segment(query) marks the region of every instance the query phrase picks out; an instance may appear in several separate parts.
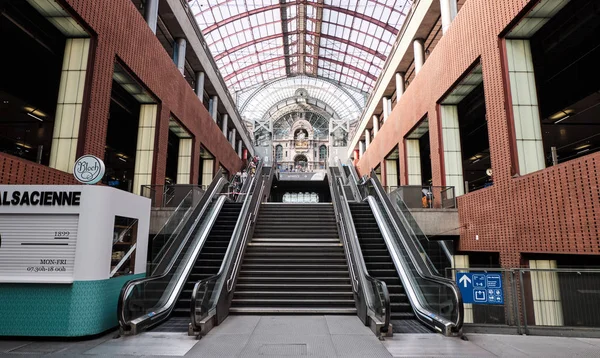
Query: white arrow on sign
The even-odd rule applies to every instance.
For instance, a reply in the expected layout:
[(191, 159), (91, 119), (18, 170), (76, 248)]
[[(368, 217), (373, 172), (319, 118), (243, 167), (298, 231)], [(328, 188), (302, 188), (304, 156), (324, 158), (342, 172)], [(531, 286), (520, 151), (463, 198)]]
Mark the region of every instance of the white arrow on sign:
[(470, 278), (466, 275), (464, 275), (459, 279), (459, 283), (463, 283), (465, 288), (468, 287), (466, 286), (472, 282)]

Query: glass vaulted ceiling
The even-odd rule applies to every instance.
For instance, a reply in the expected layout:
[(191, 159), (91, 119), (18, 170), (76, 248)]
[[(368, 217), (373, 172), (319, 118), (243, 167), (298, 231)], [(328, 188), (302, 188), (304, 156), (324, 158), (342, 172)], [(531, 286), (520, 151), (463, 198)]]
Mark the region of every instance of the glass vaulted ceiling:
[(302, 75), (318, 77), (363, 93), (370, 93), (381, 71), (402, 24), (412, 4), (410, 0), (193, 0), (189, 4), (230, 91), (238, 94), (280, 78)]

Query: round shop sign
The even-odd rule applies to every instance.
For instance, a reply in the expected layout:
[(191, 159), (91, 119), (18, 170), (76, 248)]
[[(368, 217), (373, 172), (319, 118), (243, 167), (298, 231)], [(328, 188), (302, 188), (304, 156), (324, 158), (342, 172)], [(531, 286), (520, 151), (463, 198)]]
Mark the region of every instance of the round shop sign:
[(88, 184), (92, 185), (97, 183), (103, 178), (105, 171), (105, 166), (102, 160), (92, 155), (84, 155), (78, 159), (75, 163), (73, 173), (74, 177), (80, 182), (84, 184)]

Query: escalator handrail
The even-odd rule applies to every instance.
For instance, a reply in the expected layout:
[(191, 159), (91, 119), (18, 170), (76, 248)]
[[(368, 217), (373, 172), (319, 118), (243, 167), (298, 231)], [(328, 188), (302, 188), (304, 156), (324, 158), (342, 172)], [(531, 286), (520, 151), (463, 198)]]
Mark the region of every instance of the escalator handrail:
[[(182, 241), (178, 249), (171, 259), (171, 261), (165, 270), (160, 274), (138, 279), (135, 279), (127, 282), (121, 289), (118, 301), (118, 309), (117, 307), (119, 325), (124, 328), (129, 327), (131, 321), (126, 321), (124, 309), (125, 307), (125, 302), (136, 285), (140, 285), (152, 281), (159, 280), (167, 276), (174, 266), (177, 258), (181, 253), (182, 248), (184, 247), (188, 240), (192, 239), (191, 235), (194, 230), (203, 216), (206, 210), (214, 198), (222, 188), (222, 187), (227, 181), (220, 175), (213, 180), (213, 189), (210, 194), (210, 200), (205, 201), (199, 214), (190, 228), (185, 234), (186, 236)], [(207, 226), (207, 231), (210, 232), (211, 224)], [(146, 318), (153, 318), (159, 314), (157, 314)], [(213, 215), (214, 217), (213, 224), (217, 215)], [(164, 313), (163, 309), (160, 313)], [(226, 198), (222, 196), (223, 200)], [(202, 201), (197, 204), (200, 205)]]
[[(158, 233), (154, 235), (150, 241), (150, 248), (152, 244), (171, 221), (175, 215), (180, 209), (184, 204), (185, 200), (189, 197), (193, 195), (193, 190), (190, 190), (184, 198), (174, 210), (173, 212), (165, 222), (162, 226)], [(193, 211), (196, 207), (191, 204), (173, 231), (173, 234), (170, 235), (168, 240), (165, 243), (169, 242), (171, 237), (177, 233), (178, 233), (180, 228), (183, 228), (189, 216)], [(163, 252), (168, 248), (165, 244), (159, 251), (156, 255), (157, 258), (161, 256)]]
[(361, 202), (364, 198), (359, 188), (360, 178), (357, 173), (355, 168), (351, 161), (348, 161), (347, 167), (349, 168), (350, 174), (349, 182), (355, 194), (356, 198), (357, 201)]
[[(450, 288), (455, 300), (457, 316), (455, 322), (443, 322), (444, 326), (458, 332), (462, 328), (463, 320), (463, 301), (459, 290), (454, 281), (440, 276), (433, 275), (423, 259), (420, 255), (416, 255), (405, 238), (398, 224), (401, 222), (397, 214), (393, 208), (389, 199), (383, 190), (373, 171), (370, 179), (376, 192), (382, 203), (387, 215), (394, 226), (392, 229), (397, 233), (403, 246), (408, 253), (408, 256), (420, 277), (427, 281), (436, 283)], [(422, 310), (418, 315), (423, 322), (423, 317), (426, 323), (430, 322), (434, 317), (439, 321), (447, 321), (444, 318), (430, 312), (424, 307), (416, 296), (412, 296), (411, 303), (413, 299)], [(423, 266), (427, 266), (427, 272), (423, 271)], [(448, 323), (454, 325), (449, 328)], [(386, 240), (392, 240), (389, 236)], [(379, 212), (379, 215), (384, 214)], [(377, 207), (371, 207), (377, 209)]]
[[(166, 256), (172, 249), (177, 237), (182, 234), (181, 231), (185, 230), (186, 225), (195, 226), (196, 222), (190, 223), (194, 212), (195, 212), (200, 208), (200, 210), (196, 220), (203, 214), (216, 193), (220, 191), (220, 187), (223, 183), (223, 170), (219, 169), (216, 174), (211, 183), (202, 197), (196, 205), (195, 204), (190, 212), (190, 215), (187, 216), (187, 220), (182, 220), (183, 224), (182, 230), (171, 240), (171, 236), (164, 246), (159, 252), (159, 254), (164, 252), (163, 256), (157, 255), (155, 259), (156, 263), (156, 267), (153, 271), (148, 273), (152, 276), (159, 271), (160, 266), (163, 265), (163, 260), (168, 256)], [(171, 268), (173, 262), (169, 262), (171, 264), (162, 270), (163, 273), (168, 272)], [(171, 258), (175, 257), (180, 253), (176, 252)], [(188, 232), (193, 228), (189, 227)], [(187, 238), (183, 239), (187, 241)], [(183, 247), (181, 244), (179, 247)]]
[(349, 185), (354, 196), (354, 200), (359, 202), (362, 198), (359, 192), (354, 179), (347, 175), (346, 174), (344, 170), (344, 167), (341, 161), (337, 156), (336, 158), (337, 165), (338, 167), (341, 175), (345, 184), (345, 185)]
[[(256, 206), (259, 206), (261, 197), (264, 189), (264, 179), (261, 174), (263, 165), (262, 160), (257, 167), (256, 174), (250, 180), (249, 191), (253, 195), (247, 195), (242, 206), (242, 208), (222, 263), (218, 272), (214, 275), (205, 279), (200, 280), (195, 283), (192, 292), (190, 307), (191, 328), (196, 332), (199, 332), (201, 328), (196, 320), (196, 314), (198, 306), (198, 296), (199, 288), (204, 284), (221, 279), (229, 270), (232, 260), (227, 259), (233, 250), (238, 246), (238, 254), (236, 258), (237, 263), (244, 244), (247, 239), (249, 228), (256, 215), (256, 210), (249, 211), (249, 207), (254, 202)], [(215, 301), (216, 306), (221, 299), (221, 288)], [(259, 180), (261, 183), (261, 190), (256, 192), (255, 188)], [(241, 245), (237, 245), (240, 240), (245, 242)], [(227, 286), (232, 278), (232, 277), (227, 280)], [(226, 292), (230, 292), (229, 286)], [(273, 170), (269, 173), (272, 175)], [(233, 270), (232, 275), (236, 272)]]
[[(414, 217), (409, 210), (401, 196), (393, 193), (396, 191), (392, 191), (389, 195), (395, 195), (397, 200), (390, 200), (391, 204), (399, 213), (406, 224), (415, 237), (422, 236), (429, 242), (430, 241), (424, 233), (417, 234), (414, 229), (412, 225), (410, 225), (411, 222), (418, 226)], [(441, 247), (443, 252), (447, 259), (451, 263), (452, 261), (452, 256), (447, 246), (445, 241), (437, 241)], [(402, 204), (403, 208), (399, 207), (398, 201)], [(432, 266), (435, 270), (435, 266), (431, 263)], [(437, 272), (438, 276), (441, 273)]]
[[(231, 235), (234, 237), (241, 236), (242, 244), (238, 250), (237, 255), (233, 269), (229, 278), (227, 281), (227, 292), (231, 292), (233, 288), (233, 284), (241, 263), (243, 251), (242, 248), (247, 241), (252, 220), (256, 218), (258, 207), (259, 207), (264, 190), (265, 182), (262, 172), (263, 166), (263, 162), (262, 160), (257, 169), (254, 179), (260, 176), (261, 189), (260, 190), (259, 195), (255, 201), (255, 205), (252, 211), (246, 214), (246, 222), (243, 228), (242, 227), (236, 236)], [(254, 194), (248, 201), (248, 205), (251, 205), (254, 198)], [(253, 184), (255, 189), (259, 180), (256, 180)], [(272, 175), (273, 166), (272, 168), (269, 175)]]
[[(352, 249), (352, 256), (350, 260), (354, 259), (359, 275), (366, 280), (371, 282), (375, 282), (383, 288), (385, 316), (382, 331), (387, 332), (391, 316), (389, 291), (385, 282), (371, 276), (368, 272), (362, 252), (347, 199), (343, 190), (340, 189), (344, 186), (342, 178), (337, 178), (338, 189), (333, 191), (332, 194), (338, 194), (340, 199), (340, 205), (341, 223), (348, 234), (341, 236), (348, 241), (343, 244), (348, 245), (350, 242)], [(374, 304), (372, 302), (373, 298), (369, 293), (364, 282), (361, 284), (363, 293), (366, 299), (370, 311), (373, 311)], [(332, 183), (335, 179), (332, 174)]]

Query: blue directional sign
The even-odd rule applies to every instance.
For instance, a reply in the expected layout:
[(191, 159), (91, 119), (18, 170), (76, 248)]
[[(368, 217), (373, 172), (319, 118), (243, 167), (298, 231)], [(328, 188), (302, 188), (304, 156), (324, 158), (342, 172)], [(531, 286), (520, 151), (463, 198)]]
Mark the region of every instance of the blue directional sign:
[(502, 285), (502, 274), (497, 272), (479, 273), (466, 273), (456, 272), (456, 282), (461, 292), (464, 303), (483, 304), (504, 304), (504, 301)]

